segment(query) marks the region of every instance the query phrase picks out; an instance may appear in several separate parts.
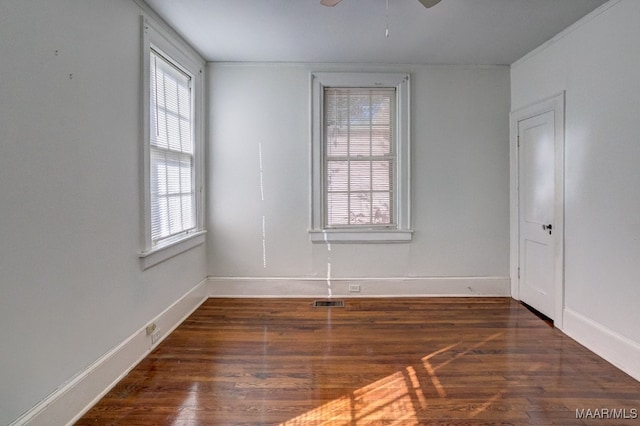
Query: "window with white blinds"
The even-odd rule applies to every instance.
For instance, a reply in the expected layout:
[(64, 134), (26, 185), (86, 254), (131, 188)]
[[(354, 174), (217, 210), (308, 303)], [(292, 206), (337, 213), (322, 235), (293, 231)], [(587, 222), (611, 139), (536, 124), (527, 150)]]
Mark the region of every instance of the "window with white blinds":
[(203, 134), (205, 61), (183, 41), (150, 18), (146, 17), (141, 20), (142, 30), (142, 118), (141, 122), (142, 146), (142, 212), (144, 223), (142, 234), (143, 248), (138, 254), (142, 268), (146, 269), (205, 243), (206, 231), (204, 225)]
[(396, 159), (393, 139), (394, 133), (395, 88), (337, 88), (325, 87), (324, 92), (324, 157), (325, 221), (327, 228), (362, 226), (390, 227), (394, 225), (394, 175)]
[(194, 176), (193, 106), (191, 88), (191, 77), (181, 70), (160, 54), (152, 49), (150, 53), (150, 91), (149, 168), (151, 244), (155, 246), (167, 240), (175, 239), (196, 229), (195, 183)]
[(412, 235), (410, 220), (410, 75), (405, 73), (329, 72), (312, 72), (311, 77), (311, 184), (310, 240), (315, 243), (378, 243), (411, 241)]

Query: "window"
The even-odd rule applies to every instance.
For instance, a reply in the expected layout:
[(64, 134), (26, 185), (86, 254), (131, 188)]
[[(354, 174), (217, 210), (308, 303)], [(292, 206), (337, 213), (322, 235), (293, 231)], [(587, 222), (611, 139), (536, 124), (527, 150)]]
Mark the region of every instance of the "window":
[(410, 240), (409, 213), (409, 80), (408, 74), (314, 73), (312, 77), (312, 208), (311, 240), (317, 242), (398, 242)]
[(145, 57), (144, 62), (144, 134), (145, 250), (140, 254), (144, 267), (148, 267), (204, 242), (202, 220), (201, 123), (202, 119), (201, 82), (201, 64), (187, 53), (165, 32), (145, 20), (143, 24)]
[(393, 146), (393, 117), (391, 113), (394, 109), (395, 89), (357, 88), (324, 88), (324, 117), (323, 124), (325, 152), (323, 188), (326, 188), (326, 201), (325, 220), (327, 228), (375, 226), (392, 227), (395, 221), (393, 213), (393, 177), (395, 166), (395, 150)]
[(195, 192), (193, 175), (194, 155), (193, 147), (191, 77), (175, 66), (155, 50), (151, 49), (150, 56), (150, 138), (149, 146), (150, 168), (151, 246), (161, 245), (166, 241), (175, 239), (194, 231), (196, 227), (195, 218)]

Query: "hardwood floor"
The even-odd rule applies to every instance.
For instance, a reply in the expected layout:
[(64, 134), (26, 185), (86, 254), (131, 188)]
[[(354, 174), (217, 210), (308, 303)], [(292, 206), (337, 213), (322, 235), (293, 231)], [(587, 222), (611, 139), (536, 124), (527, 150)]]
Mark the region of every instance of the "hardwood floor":
[(344, 308), (313, 308), (311, 299), (209, 299), (76, 424), (81, 425), (383, 425), (490, 424), (521, 425), (637, 424), (640, 407), (640, 383), (562, 334), (517, 302), (506, 298), (436, 298), (428, 299), (346, 299)]

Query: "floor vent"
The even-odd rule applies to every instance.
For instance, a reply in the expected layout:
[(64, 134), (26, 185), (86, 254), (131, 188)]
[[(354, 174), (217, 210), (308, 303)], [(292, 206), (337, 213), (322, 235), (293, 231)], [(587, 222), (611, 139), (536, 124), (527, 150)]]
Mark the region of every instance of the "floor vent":
[(344, 307), (344, 301), (342, 300), (318, 300), (313, 302), (313, 307)]

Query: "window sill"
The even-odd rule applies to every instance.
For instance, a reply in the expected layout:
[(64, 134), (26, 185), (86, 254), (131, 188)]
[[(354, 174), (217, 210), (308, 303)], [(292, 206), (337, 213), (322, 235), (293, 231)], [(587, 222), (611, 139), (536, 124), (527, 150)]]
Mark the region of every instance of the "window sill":
[(332, 229), (330, 230), (315, 230), (309, 231), (310, 239), (313, 243), (404, 243), (412, 241), (412, 230), (390, 230), (368, 229)]
[(204, 243), (206, 231), (198, 231), (183, 238), (177, 241), (166, 244), (160, 247), (156, 247), (147, 251), (139, 253), (139, 256), (143, 270), (145, 270), (170, 258), (180, 254)]

